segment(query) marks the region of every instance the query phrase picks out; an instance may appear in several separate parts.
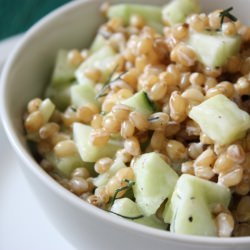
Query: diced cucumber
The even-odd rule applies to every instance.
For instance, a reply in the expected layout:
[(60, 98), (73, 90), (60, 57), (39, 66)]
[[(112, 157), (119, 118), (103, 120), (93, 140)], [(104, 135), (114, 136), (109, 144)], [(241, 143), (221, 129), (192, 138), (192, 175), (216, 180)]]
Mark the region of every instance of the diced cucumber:
[(119, 198), (121, 199), (116, 199), (114, 203), (111, 208), (111, 211), (115, 213), (119, 214), (123, 216), (130, 217), (137, 217), (143, 214), (142, 212), (136, 203), (131, 200), (127, 198)]
[(95, 97), (96, 95), (95, 90), (93, 86), (89, 84), (82, 84), (80, 85), (73, 85), (70, 89), (71, 103), (74, 107), (78, 108), (77, 107), (85, 105), (90, 103), (99, 106), (99, 102), (97, 101)]
[[(127, 198), (116, 199), (111, 209), (111, 211), (122, 216), (128, 217), (131, 218), (137, 217), (141, 215), (142, 215), (142, 213), (140, 209), (136, 203), (131, 200)], [(153, 216), (146, 217), (135, 219), (133, 219), (133, 221), (144, 225), (160, 229), (166, 229), (166, 224), (161, 221), (158, 219), (153, 215)]]
[(199, 105), (193, 107), (189, 113), (189, 117), (198, 123), (204, 133), (218, 144), (222, 145), (231, 143), (236, 140), (243, 138), (246, 132), (250, 127), (250, 117), (248, 113), (242, 110), (232, 101), (223, 95), (220, 94), (210, 98)]
[(75, 82), (72, 83), (68, 85), (59, 87), (53, 87), (52, 85), (48, 85), (50, 86), (46, 89), (45, 97), (46, 96), (48, 99), (49, 97), (59, 110), (63, 111), (71, 104), (70, 95), (70, 90), (71, 86), (73, 86)]
[(59, 158), (54, 155), (53, 153), (48, 153), (50, 154), (46, 155), (46, 159), (50, 162), (51, 162), (54, 167), (55, 171), (61, 176), (63, 177), (70, 178), (71, 174), (75, 168), (84, 167), (88, 169), (91, 174), (94, 174), (93, 164), (83, 162), (81, 159), (80, 155), (77, 153), (72, 156), (63, 157)]
[(54, 87), (58, 87), (64, 85), (68, 85), (68, 83), (72, 82), (74, 79), (75, 78), (74, 73), (76, 69), (76, 66), (71, 65), (68, 61), (67, 57), (68, 55), (68, 51), (66, 50), (59, 50), (57, 56), (55, 65), (54, 70), (52, 75), (51, 84)]
[(94, 53), (102, 48), (106, 46), (106, 40), (101, 34), (97, 34), (94, 40), (91, 45), (90, 50), (91, 55), (93, 53)]
[(164, 222), (158, 219), (155, 215), (150, 215), (152, 216), (144, 217), (136, 220), (134, 221), (140, 224), (144, 224), (143, 225), (159, 229), (166, 230), (167, 226)]
[(214, 220), (212, 216), (212, 209), (215, 205), (220, 204), (224, 206), (224, 207), (228, 207), (231, 197), (231, 193), (229, 189), (216, 183), (193, 176), (187, 174), (183, 174), (178, 180), (173, 194), (170, 202), (166, 205), (165, 210), (163, 214), (164, 221), (167, 223), (171, 223), (170, 231), (183, 234), (187, 234), (209, 236), (216, 236), (216, 226)]
[(189, 38), (186, 43), (191, 46), (196, 53), (200, 62), (207, 66), (212, 67), (220, 67), (226, 64), (230, 57), (239, 53), (241, 42), (240, 36), (236, 35), (237, 36), (228, 36), (224, 35), (220, 32), (211, 32), (207, 32), (199, 33), (191, 33)]
[(86, 82), (91, 83), (92, 81), (86, 77), (84, 73), (87, 68), (92, 67), (99, 69), (102, 73), (102, 81), (105, 82), (105, 79), (106, 80), (117, 65), (118, 63), (118, 57), (115, 52), (113, 48), (107, 45), (102, 48), (94, 53), (85, 61), (79, 66), (75, 72), (75, 75), (77, 79), (78, 83), (83, 84), (81, 83), (85, 84)]
[(130, 20), (131, 16), (136, 15), (138, 15), (142, 17), (145, 21), (148, 26), (150, 26), (160, 33), (162, 33), (162, 27), (163, 29), (161, 14), (161, 7), (153, 6), (149, 5), (131, 4), (117, 4), (111, 6), (108, 11), (108, 17), (110, 18), (114, 18), (114, 17), (122, 19), (125, 25), (128, 25)]
[(92, 128), (89, 126), (79, 123), (74, 123), (73, 126), (73, 137), (78, 149), (79, 153), (81, 157), (84, 162), (95, 162), (99, 159), (103, 157), (110, 157), (112, 158), (115, 154), (117, 150), (121, 148), (123, 144), (122, 141), (118, 140), (110, 139), (108, 143), (107, 144), (103, 146), (97, 147), (91, 144), (90, 139), (90, 135)]
[(200, 1), (198, 0), (174, 0), (170, 2), (170, 3), (163, 7), (162, 13), (162, 17), (164, 21), (170, 25), (180, 24), (185, 22), (186, 18), (191, 14), (195, 13), (199, 13), (201, 10)]
[(43, 100), (39, 108), (40, 112), (41, 112), (43, 117), (44, 123), (47, 123), (51, 117), (55, 109), (55, 106), (49, 98), (45, 98), (47, 99)]
[(116, 173), (119, 169), (124, 168), (127, 166), (120, 160), (118, 160), (116, 159), (108, 171), (102, 174), (100, 174), (96, 177), (93, 180), (94, 185), (97, 187), (104, 186), (108, 183), (109, 179), (111, 179)]
[(209, 211), (203, 198), (204, 197), (199, 197), (199, 199), (195, 199), (185, 198), (179, 204), (178, 209), (176, 208), (173, 221), (171, 222), (170, 231), (181, 234), (197, 235), (204, 236), (216, 236), (216, 230), (217, 232), (216, 226), (213, 220), (211, 212)]
[(178, 178), (178, 176), (174, 170), (164, 161), (158, 153), (153, 152), (144, 154), (137, 158), (135, 162), (132, 167), (134, 171), (135, 177), (135, 184), (133, 187), (134, 194), (136, 202), (146, 216), (153, 215), (164, 201), (166, 198), (170, 198), (171, 196)]
[(140, 91), (129, 98), (121, 102), (124, 104), (145, 115), (149, 115), (153, 113), (154, 111), (154, 105), (150, 100), (145, 91)]
[(67, 56), (68, 58), (68, 51), (66, 50), (59, 50), (58, 54), (57, 55), (56, 61), (50, 84), (46, 90), (45, 95), (47, 97), (51, 99), (55, 104), (58, 109), (63, 111), (66, 107), (70, 105), (70, 96), (69, 87), (74, 84), (76, 66), (71, 65), (68, 61)]

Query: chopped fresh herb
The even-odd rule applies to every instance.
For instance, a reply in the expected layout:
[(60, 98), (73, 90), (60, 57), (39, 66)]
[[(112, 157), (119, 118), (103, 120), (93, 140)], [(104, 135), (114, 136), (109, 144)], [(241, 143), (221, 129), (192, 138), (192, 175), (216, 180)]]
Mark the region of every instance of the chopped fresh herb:
[(104, 92), (109, 88), (109, 83), (110, 83), (112, 78), (118, 67), (118, 65), (116, 65), (105, 82), (104, 81), (103, 87), (100, 92), (100, 93), (96, 95), (96, 99), (98, 99), (107, 95), (108, 94)]
[(70, 109), (74, 112), (78, 111), (77, 110), (76, 107), (71, 106)]
[(154, 117), (148, 118), (148, 121), (151, 121), (149, 122), (157, 120), (160, 118), (158, 116)]
[(107, 113), (105, 111), (101, 111), (100, 115), (105, 116)]
[(126, 179), (124, 179), (123, 182), (127, 182), (127, 186), (122, 187), (117, 189), (115, 192), (114, 196), (112, 198), (110, 203), (111, 205), (112, 206), (117, 198), (117, 195), (121, 192), (125, 190), (126, 190), (126, 192), (132, 188), (132, 187), (135, 183), (136, 182)]
[(231, 21), (236, 22), (238, 20), (235, 16), (230, 13), (233, 9), (233, 7), (230, 7), (220, 12), (221, 23), (221, 27), (224, 21), (224, 17), (225, 19), (226, 17), (230, 19)]
[(117, 69), (117, 65), (112, 72), (109, 77), (104, 84), (103, 87), (100, 92), (96, 95), (96, 99), (98, 100), (98, 99), (107, 95), (108, 94), (104, 92), (110, 88), (110, 84), (111, 84), (116, 81), (120, 79), (121, 79), (122, 76), (126, 73), (127, 73), (126, 71), (117, 76), (116, 78), (111, 81), (112, 78)]
[(116, 65), (110, 74), (107, 80), (105, 81), (104, 86), (108, 85), (110, 82), (112, 78), (118, 67), (118, 65)]
[(112, 211), (107, 211), (109, 212), (124, 218), (127, 219), (133, 220), (143, 218), (144, 216), (145, 215), (140, 215), (133, 217), (126, 216), (116, 213)]
[(141, 143), (140, 146), (142, 151), (146, 150), (146, 148), (150, 145), (150, 141), (152, 140), (149, 139), (147, 140), (146, 141)]
[(97, 99), (104, 97), (108, 95), (108, 93), (100, 93), (96, 96), (96, 100)]

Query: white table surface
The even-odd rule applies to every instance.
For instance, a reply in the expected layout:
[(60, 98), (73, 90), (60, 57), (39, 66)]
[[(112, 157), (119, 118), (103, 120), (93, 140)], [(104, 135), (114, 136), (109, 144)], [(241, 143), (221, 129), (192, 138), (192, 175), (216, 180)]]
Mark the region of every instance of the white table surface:
[[(74, 249), (54, 228), (47, 219), (43, 211), (40, 207), (34, 195), (31, 191), (30, 187), (24, 178), (20, 168), (16, 162), (14, 153), (4, 133), (1, 122), (0, 123), (0, 250), (72, 250)], [(10, 49), (19, 41), (18, 37), (0, 42), (0, 69), (1, 67), (1, 63), (6, 59)]]

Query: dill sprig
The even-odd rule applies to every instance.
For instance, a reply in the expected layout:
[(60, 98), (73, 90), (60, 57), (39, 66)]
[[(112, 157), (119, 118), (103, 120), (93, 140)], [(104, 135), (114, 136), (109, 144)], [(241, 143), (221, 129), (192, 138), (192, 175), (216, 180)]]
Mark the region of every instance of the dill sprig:
[(127, 184), (126, 186), (116, 189), (116, 190), (110, 202), (111, 207), (112, 206), (117, 198), (118, 194), (123, 191), (125, 190), (126, 192), (132, 188), (132, 187), (135, 183), (136, 182), (131, 180), (125, 179), (123, 179), (123, 182), (126, 182)]
[(100, 91), (96, 96), (96, 98), (97, 100), (102, 97), (107, 96), (106, 89), (107, 91), (110, 87), (110, 83), (111, 84), (116, 81), (121, 79), (122, 76), (126, 73), (127, 73), (126, 71), (120, 74), (114, 79), (111, 81), (112, 78), (118, 67), (118, 64), (111, 73), (108, 78), (105, 82), (102, 89)]
[(132, 220), (139, 219), (144, 217), (144, 215), (140, 215), (132, 217), (126, 216), (116, 213), (112, 211), (107, 211), (109, 212), (119, 216), (123, 218)]
[(224, 17), (225, 19), (226, 17), (230, 19), (231, 21), (236, 22), (238, 20), (235, 16), (230, 13), (233, 9), (232, 5), (231, 7), (228, 8), (220, 12), (221, 23), (221, 27), (224, 21)]
[(77, 111), (76, 107), (72, 106), (70, 106), (70, 109), (74, 112), (76, 112)]
[(161, 117), (155, 116), (157, 117), (152, 117), (148, 118), (148, 121), (152, 122), (150, 121), (156, 121)]

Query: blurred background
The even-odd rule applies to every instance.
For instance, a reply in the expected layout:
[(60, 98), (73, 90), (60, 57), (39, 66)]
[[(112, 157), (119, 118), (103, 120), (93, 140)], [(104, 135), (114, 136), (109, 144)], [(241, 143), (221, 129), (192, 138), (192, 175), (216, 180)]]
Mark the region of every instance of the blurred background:
[(52, 11), (54, 9), (70, 1), (68, 0), (0, 0), (0, 40), (4, 39), (11, 36), (24, 32), (32, 26), (36, 21), (40, 19), (45, 15)]

